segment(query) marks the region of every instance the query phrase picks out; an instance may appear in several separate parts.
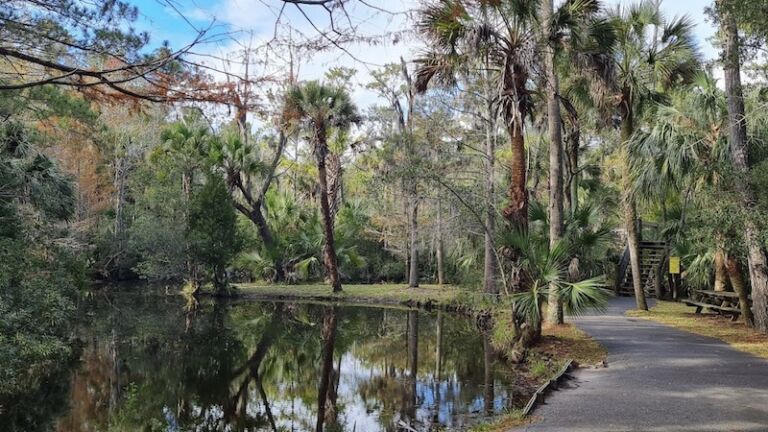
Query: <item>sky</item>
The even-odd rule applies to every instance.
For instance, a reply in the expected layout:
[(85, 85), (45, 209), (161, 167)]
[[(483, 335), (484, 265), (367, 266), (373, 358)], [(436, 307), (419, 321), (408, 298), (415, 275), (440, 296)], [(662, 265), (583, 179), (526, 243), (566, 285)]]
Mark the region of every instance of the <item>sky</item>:
[[(127, 0), (140, 8), (140, 16), (134, 27), (150, 34), (150, 44), (156, 46), (167, 40), (175, 49), (187, 45), (194, 39), (196, 31), (213, 25), (208, 31), (211, 41), (194, 48), (197, 53), (219, 57), (230, 57), (245, 44), (252, 43), (255, 47), (273, 39), (278, 14), (283, 23), (291, 27), (297, 39), (303, 36), (316, 37), (320, 35), (312, 24), (320, 28), (330, 28), (327, 11), (315, 6), (303, 6), (306, 17), (295, 6), (287, 5), (280, 16), (282, 0)], [(321, 79), (328, 68), (335, 66), (344, 66), (357, 69), (356, 84), (352, 97), (359, 106), (369, 106), (377, 102), (375, 94), (365, 88), (364, 84), (370, 81), (369, 71), (387, 63), (399, 63), (401, 56), (407, 61), (415, 56), (422, 47), (415, 37), (403, 35), (388, 37), (374, 45), (364, 44), (345, 46), (346, 51), (334, 47), (308, 58), (303, 56), (298, 62), (298, 79)], [(357, 0), (350, 0), (348, 8), (349, 19), (336, 19), (333, 24), (338, 27), (356, 26), (358, 35), (378, 36), (409, 28), (407, 14), (389, 12), (401, 12), (416, 8), (419, 0), (364, 0), (368, 7)], [(661, 9), (666, 17), (688, 15), (696, 25), (695, 35), (704, 60), (714, 59), (717, 53), (709, 40), (716, 31), (705, 15), (705, 9), (713, 0), (662, 0)], [(279, 50), (270, 52), (268, 60), (275, 63), (284, 61), (286, 57)], [(626, 0), (603, 0), (607, 7), (631, 3)], [(220, 62), (212, 57), (200, 57), (209, 64)], [(241, 67), (231, 63), (227, 66), (232, 70)], [(388, 12), (378, 11), (378, 6)]]

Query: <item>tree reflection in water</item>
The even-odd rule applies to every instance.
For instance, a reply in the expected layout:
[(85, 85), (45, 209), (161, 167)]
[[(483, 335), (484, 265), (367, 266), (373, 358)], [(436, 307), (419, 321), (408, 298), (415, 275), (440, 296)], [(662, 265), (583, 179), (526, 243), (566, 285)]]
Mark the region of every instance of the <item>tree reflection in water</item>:
[[(63, 399), (69, 402), (55, 406), (37, 406), (35, 413), (43, 424), (46, 415), (60, 432), (149, 430), (256, 431), (395, 431), (404, 423), (418, 430), (462, 427), (508, 407), (513, 398), (515, 374), (498, 363), (485, 332), (478, 331), (473, 322), (450, 314), (391, 309), (265, 302), (205, 303), (186, 311), (181, 300), (134, 295), (111, 298), (111, 306), (94, 301), (83, 310), (84, 320), (77, 333), (86, 342), (80, 362), (64, 375)], [(10, 431), (35, 429), (3, 428)]]

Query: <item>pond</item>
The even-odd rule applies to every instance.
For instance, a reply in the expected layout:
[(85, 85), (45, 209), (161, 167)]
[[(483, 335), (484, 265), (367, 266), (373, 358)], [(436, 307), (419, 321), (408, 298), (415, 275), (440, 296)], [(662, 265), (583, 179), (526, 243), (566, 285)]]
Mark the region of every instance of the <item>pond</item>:
[(77, 335), (81, 343), (81, 358), (60, 375), (61, 384), (46, 383), (63, 394), (64, 403), (37, 401), (35, 410), (42, 413), (49, 402), (52, 422), (58, 432), (103, 431), (314, 431), (320, 428), (330, 431), (458, 430), (525, 403), (527, 395), (516, 383), (520, 377), (493, 354), (488, 335), (478, 330), (474, 320), (444, 312), (430, 312), (390, 308), (278, 302), (204, 302), (191, 311), (180, 297), (136, 294), (108, 295), (101, 293), (81, 306)]

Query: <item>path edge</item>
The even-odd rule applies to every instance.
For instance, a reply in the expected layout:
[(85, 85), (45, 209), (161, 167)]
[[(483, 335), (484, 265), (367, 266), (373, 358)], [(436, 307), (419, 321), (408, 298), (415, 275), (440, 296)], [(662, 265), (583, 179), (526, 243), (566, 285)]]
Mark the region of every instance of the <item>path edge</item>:
[(559, 371), (551, 378), (546, 382), (540, 386), (532, 396), (522, 411), (522, 415), (524, 418), (529, 417), (532, 412), (544, 401), (547, 394), (555, 388), (563, 379), (568, 372), (573, 369), (574, 360), (569, 359)]

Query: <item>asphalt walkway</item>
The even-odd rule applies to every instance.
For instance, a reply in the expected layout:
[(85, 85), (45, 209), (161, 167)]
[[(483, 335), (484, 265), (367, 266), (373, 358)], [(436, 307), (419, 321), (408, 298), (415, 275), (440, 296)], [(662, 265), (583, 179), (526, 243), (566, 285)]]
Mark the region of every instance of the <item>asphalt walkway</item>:
[(625, 311), (634, 307), (634, 298), (614, 298), (606, 314), (577, 318), (574, 322), (608, 349), (607, 369), (578, 369), (561, 389), (550, 394), (544, 403), (533, 414), (542, 420), (517, 430), (522, 431), (571, 432), (634, 431), (755, 431), (768, 432), (768, 361), (735, 350), (718, 340), (692, 334), (647, 320), (623, 316)]

